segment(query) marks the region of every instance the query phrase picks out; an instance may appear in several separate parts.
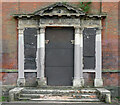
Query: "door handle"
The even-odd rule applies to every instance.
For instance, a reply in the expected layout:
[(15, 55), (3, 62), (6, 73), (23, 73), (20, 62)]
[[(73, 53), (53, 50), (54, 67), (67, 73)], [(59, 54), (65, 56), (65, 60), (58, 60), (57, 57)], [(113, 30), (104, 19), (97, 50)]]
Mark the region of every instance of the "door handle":
[(48, 44), (50, 40), (45, 40), (45, 44)]
[(75, 42), (75, 40), (71, 40), (71, 44), (74, 44)]

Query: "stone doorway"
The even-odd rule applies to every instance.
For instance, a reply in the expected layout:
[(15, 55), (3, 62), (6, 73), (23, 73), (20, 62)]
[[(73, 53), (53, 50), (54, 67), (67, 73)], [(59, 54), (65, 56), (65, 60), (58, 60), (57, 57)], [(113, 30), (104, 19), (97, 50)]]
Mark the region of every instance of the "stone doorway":
[[(99, 15), (90, 15), (85, 13), (80, 9), (78, 9), (68, 4), (60, 3), (56, 3), (44, 8), (37, 11), (32, 14), (21, 14), (13, 15), (18, 18), (18, 31), (19, 29), (18, 36), (19, 41), (18, 46), (18, 56), (19, 54), (18, 61), (18, 85), (25, 85), (25, 77), (24, 73), (29, 72), (29, 73), (34, 72), (37, 74), (36, 79), (37, 77), (37, 82), (39, 86), (44, 86), (48, 84), (47, 81), (48, 81), (45, 74), (45, 67), (47, 67), (45, 63), (46, 49), (45, 51), (47, 44), (44, 44), (49, 40), (50, 39), (45, 39), (46, 29), (48, 27), (73, 27), (75, 31), (74, 32), (74, 41), (72, 41), (74, 45), (74, 60), (72, 60), (74, 63), (74, 70), (73, 83), (72, 85), (76, 87), (83, 87), (84, 85), (84, 79), (83, 75), (85, 72), (90, 73), (95, 73), (94, 85), (95, 87), (99, 87), (103, 86), (102, 75), (102, 61), (101, 36), (101, 32), (102, 26), (101, 19), (105, 16), (101, 14)], [(26, 28), (35, 28), (37, 32), (35, 34), (37, 42), (36, 45), (36, 53), (35, 51), (36, 56), (34, 60), (35, 68), (31, 68), (26, 70), (24, 65), (25, 61), (24, 48), (24, 32)], [(84, 55), (84, 47), (85, 43), (89, 41), (88, 39), (84, 44), (84, 34), (83, 35), (84, 30), (92, 30), (90, 29), (95, 29), (95, 37), (93, 38), (95, 43), (94, 43), (92, 47), (94, 46), (94, 50), (93, 54), (89, 55)], [(92, 59), (93, 66), (84, 64), (89, 64), (86, 59), (90, 59), (89, 62)], [(85, 36), (91, 38), (93, 35), (89, 35)], [(49, 45), (49, 41), (48, 41), (48, 45)]]

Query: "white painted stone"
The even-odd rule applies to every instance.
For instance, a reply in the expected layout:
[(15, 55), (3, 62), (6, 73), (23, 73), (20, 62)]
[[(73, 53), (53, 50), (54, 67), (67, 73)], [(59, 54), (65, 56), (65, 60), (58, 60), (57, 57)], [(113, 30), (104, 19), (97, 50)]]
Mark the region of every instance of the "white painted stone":
[(84, 35), (80, 34), (80, 47), (83, 48), (83, 36)]
[(102, 43), (101, 39), (102, 41), (101, 36), (101, 30), (99, 29), (100, 30), (96, 30), (96, 43), (95, 47), (96, 45), (95, 51), (96, 49), (96, 66), (95, 71), (96, 69), (95, 75), (94, 86), (97, 87), (102, 87), (103, 86), (102, 73), (102, 46), (101, 43)]
[(80, 34), (75, 34), (75, 45), (80, 45)]
[(103, 80), (100, 78), (95, 78), (94, 82), (94, 86), (97, 87), (103, 87)]
[(41, 27), (40, 30), (40, 35), (38, 35), (38, 41), (40, 41), (36, 44), (39, 44), (37, 50), (37, 78), (38, 86), (45, 86), (47, 84), (46, 81), (44, 73), (45, 71), (45, 27)]
[(18, 41), (19, 42), (18, 47), (18, 76), (17, 85), (20, 86), (24, 86), (25, 84), (24, 71), (24, 38), (23, 31), (25, 30), (21, 29), (23, 30), (19, 30)]
[(83, 87), (84, 85), (84, 79), (82, 78), (78, 79), (74, 79), (73, 82), (73, 86), (76, 87)]
[(97, 34), (99, 35), (96, 35), (96, 41), (101, 41), (101, 35)]
[(40, 40), (39, 38), (40, 44), (39, 42), (40, 48), (45, 48), (45, 33), (41, 33), (40, 36)]
[(106, 94), (105, 99), (106, 104), (107, 103), (111, 103), (111, 95), (110, 94)]
[(37, 38), (37, 48), (40, 48), (40, 35), (38, 33)]

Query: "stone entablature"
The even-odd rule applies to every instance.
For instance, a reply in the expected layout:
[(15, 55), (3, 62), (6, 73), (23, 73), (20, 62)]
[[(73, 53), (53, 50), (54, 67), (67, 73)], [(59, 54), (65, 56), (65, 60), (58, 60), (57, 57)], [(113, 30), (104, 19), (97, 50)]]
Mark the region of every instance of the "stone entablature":
[(102, 28), (101, 19), (98, 20), (96, 19), (97, 20), (93, 19), (89, 18), (91, 19), (83, 19), (79, 18), (75, 19), (66, 19), (68, 18), (64, 19), (60, 18), (61, 19), (57, 18), (59, 19), (46, 19), (42, 18), (38, 20), (30, 19), (26, 19), (22, 18), (24, 19), (19, 19), (18, 24), (18, 29), (21, 29), (29, 27), (29, 28), (31, 27), (36, 28), (46, 26), (67, 26), (72, 27), (70, 26), (76, 27), (76, 26), (84, 28), (84, 27), (89, 28)]
[(30, 19), (19, 19), (18, 22), (18, 29), (23, 29), (28, 27), (31, 28), (29, 27), (37, 28), (38, 26), (38, 20)]

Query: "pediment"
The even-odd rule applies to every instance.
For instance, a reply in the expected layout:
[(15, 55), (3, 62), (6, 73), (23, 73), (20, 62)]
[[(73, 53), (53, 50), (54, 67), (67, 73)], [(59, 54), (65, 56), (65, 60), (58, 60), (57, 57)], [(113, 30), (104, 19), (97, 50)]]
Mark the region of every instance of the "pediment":
[(69, 16), (67, 17), (72, 16), (79, 16), (77, 17), (84, 15), (91, 18), (92, 17), (106, 17), (106, 14), (91, 14), (91, 15), (89, 14), (85, 14), (85, 13), (81, 8), (77, 8), (67, 3), (58, 2), (53, 4), (52, 4), (36, 11), (34, 13), (28, 14), (14, 14), (13, 16), (17, 18), (17, 17), (20, 18), (25, 18), (23, 17), (27, 18), (25, 17), (29, 18), (38, 16), (42, 17), (43, 16)]
[(65, 3), (59, 3), (61, 2), (57, 3), (56, 3), (46, 7), (35, 12), (34, 15), (40, 15), (41, 16), (48, 15), (52, 16), (53, 15), (60, 15), (58, 16), (63, 15), (69, 15), (67, 16), (71, 15), (69, 16), (74, 15), (80, 16), (81, 15), (85, 15), (85, 14), (81, 9), (77, 8), (74, 7), (70, 5)]

